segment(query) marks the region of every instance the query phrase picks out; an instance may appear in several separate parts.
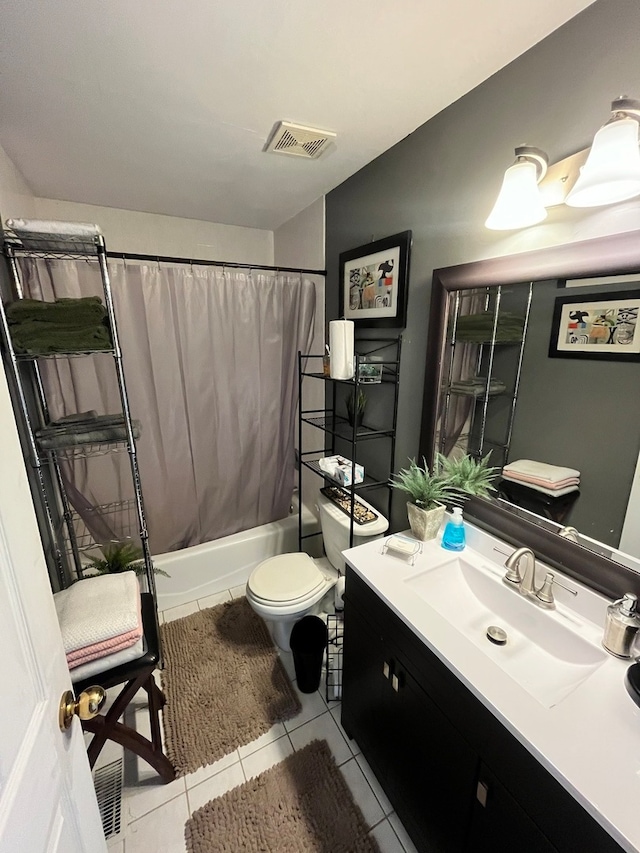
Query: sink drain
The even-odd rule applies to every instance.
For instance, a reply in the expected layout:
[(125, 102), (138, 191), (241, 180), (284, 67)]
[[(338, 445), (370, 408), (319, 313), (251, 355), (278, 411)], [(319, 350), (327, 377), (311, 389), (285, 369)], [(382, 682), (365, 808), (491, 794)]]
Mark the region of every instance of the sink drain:
[(488, 627), (486, 634), (487, 638), (493, 643), (497, 645), (505, 645), (508, 639), (506, 631), (500, 627), (492, 625)]

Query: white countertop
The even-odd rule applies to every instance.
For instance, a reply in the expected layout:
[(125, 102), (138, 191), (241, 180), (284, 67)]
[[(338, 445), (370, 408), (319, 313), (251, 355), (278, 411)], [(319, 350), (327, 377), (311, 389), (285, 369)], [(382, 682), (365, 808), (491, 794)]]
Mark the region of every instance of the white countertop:
[[(568, 695), (551, 708), (546, 707), (497, 666), (483, 651), (466, 638), (446, 619), (413, 592), (403, 581), (443, 558), (440, 539), (425, 543), (413, 566), (404, 558), (382, 553), (383, 540), (374, 541), (343, 552), (347, 562), (393, 611), (617, 841), (628, 853), (640, 853), (640, 711), (625, 690), (624, 676), (629, 663), (607, 655), (605, 662)], [(554, 588), (558, 609), (569, 608), (591, 623), (596, 637), (601, 635), (609, 600), (553, 569), (559, 580), (579, 593), (574, 597), (562, 589)], [(506, 558), (494, 548), (511, 553), (512, 547), (465, 522), (468, 551), (500, 565)]]

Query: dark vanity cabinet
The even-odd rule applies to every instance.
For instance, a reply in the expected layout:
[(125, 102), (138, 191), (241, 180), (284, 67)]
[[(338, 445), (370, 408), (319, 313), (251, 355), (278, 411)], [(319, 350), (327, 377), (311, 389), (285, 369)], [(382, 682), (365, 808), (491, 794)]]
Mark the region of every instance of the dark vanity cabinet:
[(419, 851), (427, 853), (509, 853), (517, 848), (518, 853), (620, 853), (621, 848), (413, 633), (349, 567), (345, 599), (342, 725), (349, 736), (355, 738)]

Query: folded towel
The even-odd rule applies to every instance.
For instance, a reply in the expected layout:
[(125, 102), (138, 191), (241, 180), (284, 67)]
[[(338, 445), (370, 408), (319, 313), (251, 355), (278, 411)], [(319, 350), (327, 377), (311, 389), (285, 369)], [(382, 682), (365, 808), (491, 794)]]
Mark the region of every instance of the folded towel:
[(90, 413), (81, 413), (88, 416), (83, 418), (79, 413), (74, 420), (67, 418), (50, 422), (47, 426), (37, 429), (35, 434), (39, 438), (64, 435), (72, 435), (85, 432), (89, 429), (100, 429), (124, 426), (125, 420), (122, 413), (99, 415), (95, 412), (91, 417)]
[[(458, 340), (465, 342), (480, 343), (489, 342), (492, 338), (495, 320), (493, 312), (481, 312), (476, 314), (464, 315), (458, 318), (456, 335)], [(495, 330), (496, 342), (501, 343), (519, 342), (522, 338), (524, 327), (524, 318), (507, 312), (502, 312), (498, 317)]]
[(141, 604), (138, 580), (133, 570), (120, 573), (87, 578), (54, 595), (55, 604), (66, 654), (135, 630), (139, 626)]
[(113, 346), (109, 329), (104, 325), (97, 325), (84, 328), (64, 328), (56, 324), (45, 324), (38, 321), (26, 321), (10, 326), (10, 332), (15, 352), (33, 355), (52, 353), (79, 352), (110, 350)]
[[(126, 426), (118, 426), (106, 427), (102, 429), (88, 429), (71, 433), (64, 433), (38, 438), (38, 443), (42, 450), (58, 450), (90, 444), (100, 444), (126, 441), (128, 436)], [(141, 431), (140, 421), (134, 420), (132, 424), (133, 439), (139, 439)]]
[(142, 624), (140, 619), (140, 625), (138, 629), (102, 642), (93, 644), (78, 650), (71, 652), (66, 655), (68, 667), (71, 669), (89, 662), (126, 649), (138, 642), (142, 635)]
[(526, 485), (535, 485), (547, 488), (553, 491), (564, 488), (571, 485), (579, 485), (580, 481), (580, 477), (568, 477), (555, 482), (548, 479), (531, 477), (513, 472), (509, 471), (503, 471), (502, 476), (506, 479)]
[(569, 477), (580, 477), (580, 471), (572, 468), (553, 465), (526, 459), (522, 459), (510, 463), (503, 468), (503, 472), (516, 473), (547, 480), (553, 483)]
[(102, 233), (99, 227), (88, 222), (56, 222), (46, 219), (7, 219), (6, 226), (18, 237), (23, 237), (32, 239), (51, 237), (65, 240), (86, 241), (95, 237)]
[(54, 421), (52, 421), (50, 425), (62, 425), (85, 421), (89, 419), (94, 419), (98, 417), (98, 414), (96, 410), (89, 410), (81, 413), (73, 413), (62, 417)]
[(18, 236), (24, 235), (33, 237), (39, 234), (50, 236), (86, 239), (102, 234), (101, 229), (95, 224), (73, 222), (38, 220), (16, 218), (6, 220), (6, 226)]
[[(571, 485), (557, 490), (551, 489), (533, 484), (518, 482), (518, 485), (524, 489), (530, 489), (547, 495), (553, 497), (559, 497), (579, 490), (579, 485)], [(516, 482), (515, 480), (510, 482)]]
[(76, 683), (83, 680), (139, 658), (145, 653), (145, 643), (143, 635), (138, 642), (126, 649), (95, 660), (74, 668), (70, 672), (72, 681)]
[(6, 312), (10, 324), (18, 323), (33, 320), (44, 323), (58, 324), (68, 328), (101, 324), (107, 316), (107, 311), (99, 297), (85, 297), (81, 298), (61, 298), (52, 302), (33, 299), (23, 299), (12, 302), (7, 305)]
[(477, 397), (482, 397), (486, 392), (490, 396), (497, 395), (503, 393), (506, 389), (505, 383), (497, 379), (492, 379), (489, 384), (487, 391), (487, 378), (477, 377), (469, 380), (460, 380), (452, 382), (451, 389), (453, 393)]

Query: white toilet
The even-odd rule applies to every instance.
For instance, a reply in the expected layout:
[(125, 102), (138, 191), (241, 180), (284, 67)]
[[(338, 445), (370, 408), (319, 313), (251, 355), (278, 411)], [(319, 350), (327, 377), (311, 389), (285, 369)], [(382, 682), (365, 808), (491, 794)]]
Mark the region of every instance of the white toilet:
[[(333, 588), (345, 568), (341, 552), (349, 547), (350, 518), (326, 497), (320, 494), (317, 505), (319, 510), (322, 534), (327, 558), (315, 560), (303, 552), (287, 553), (272, 557), (260, 563), (252, 572), (246, 586), (246, 598), (251, 606), (270, 626), (275, 642), (283, 651), (290, 651), (289, 640), (293, 624), (306, 615), (317, 611), (325, 595)], [(354, 546), (361, 544), (370, 537), (382, 535), (388, 529), (388, 521), (364, 500), (359, 498), (365, 505), (376, 513), (377, 519), (362, 525), (354, 525)]]

